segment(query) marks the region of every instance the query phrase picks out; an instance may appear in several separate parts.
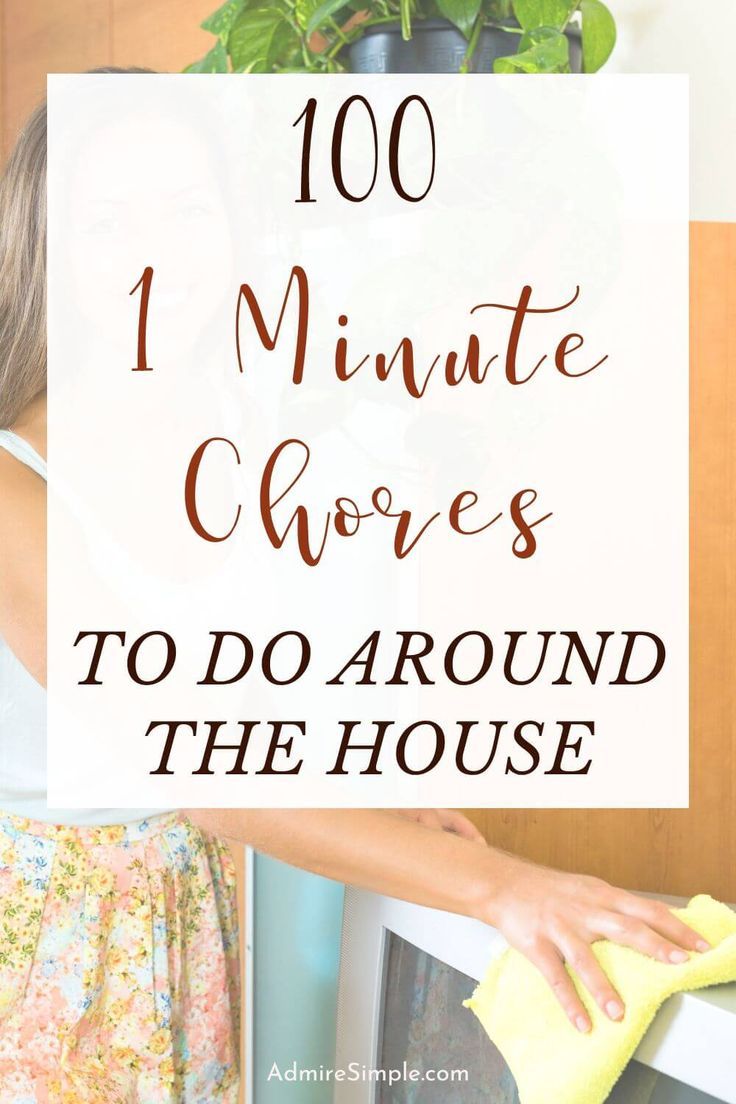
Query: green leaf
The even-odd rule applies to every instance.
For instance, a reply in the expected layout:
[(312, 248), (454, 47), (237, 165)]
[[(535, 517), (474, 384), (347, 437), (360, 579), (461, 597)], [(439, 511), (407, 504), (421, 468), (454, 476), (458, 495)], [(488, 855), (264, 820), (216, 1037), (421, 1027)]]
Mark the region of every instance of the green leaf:
[(309, 35), (320, 29), (328, 19), (332, 18), (340, 9), (346, 6), (346, 0), (324, 0), (316, 9), (307, 23), (305, 32)]
[(298, 47), (299, 41), (297, 34), (287, 20), (282, 10), (277, 7), (244, 10), (235, 22), (228, 37), (228, 49), (234, 70), (238, 72), (268, 72), (273, 70), (276, 63), (291, 57), (294, 47)]
[(497, 58), (494, 64), (494, 72), (502, 74), (525, 73), (562, 73), (569, 72), (569, 43), (567, 37), (555, 28), (541, 27), (530, 32), (522, 37), (518, 54)]
[(224, 4), (205, 19), (200, 25), (205, 30), (219, 37), (222, 42), (226, 45), (230, 30), (235, 20), (245, 6), (247, 0), (227, 0)]
[(295, 0), (294, 13), (299, 26), (304, 32), (322, 4), (322, 0)]
[(468, 40), (480, 9), (481, 0), (437, 0), (437, 5), (442, 15), (457, 27)]
[(227, 52), (222, 42), (218, 41), (214, 47), (202, 58), (188, 66), (184, 71), (186, 73), (223, 73), (228, 71), (228, 62)]
[(561, 30), (566, 24), (572, 13), (578, 6), (578, 0), (513, 0), (513, 7), (514, 13), (521, 27), (526, 31), (533, 30), (543, 26)]
[(597, 72), (608, 59), (616, 43), (616, 25), (612, 14), (601, 0), (581, 0), (583, 69), (587, 73)]

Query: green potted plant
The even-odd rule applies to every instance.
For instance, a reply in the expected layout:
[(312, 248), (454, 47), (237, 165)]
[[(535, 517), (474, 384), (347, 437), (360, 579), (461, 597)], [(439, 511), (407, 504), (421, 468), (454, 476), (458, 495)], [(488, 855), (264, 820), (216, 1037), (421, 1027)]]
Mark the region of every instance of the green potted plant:
[(270, 0), (228, 0), (201, 24), (218, 39), (209, 52), (186, 70), (190, 72), (455, 72), (540, 73), (595, 72), (606, 62), (617, 40), (614, 17), (602, 0)]

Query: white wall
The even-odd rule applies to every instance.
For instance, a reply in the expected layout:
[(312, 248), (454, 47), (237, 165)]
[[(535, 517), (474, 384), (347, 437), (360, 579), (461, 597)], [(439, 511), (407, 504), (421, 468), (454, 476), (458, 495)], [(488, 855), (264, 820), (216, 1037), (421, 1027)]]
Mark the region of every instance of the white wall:
[(692, 172), (691, 219), (736, 222), (736, 0), (635, 0), (608, 0), (619, 27), (619, 43), (608, 67), (609, 71), (634, 72), (688, 72), (691, 78), (691, 156)]

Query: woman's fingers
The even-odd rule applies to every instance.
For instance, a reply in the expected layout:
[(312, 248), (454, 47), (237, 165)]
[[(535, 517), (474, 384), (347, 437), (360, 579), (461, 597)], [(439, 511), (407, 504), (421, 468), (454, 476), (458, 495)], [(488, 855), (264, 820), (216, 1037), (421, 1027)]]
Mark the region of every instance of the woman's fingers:
[(566, 961), (575, 972), (606, 1016), (613, 1021), (622, 1020), (625, 1010), (622, 1000), (597, 960), (590, 945), (581, 939), (571, 938), (566, 941), (564, 949)]
[(433, 809), (421, 809), (404, 808), (400, 809), (391, 810), (394, 814), (404, 819), (414, 821), (424, 827), (439, 831), (442, 830), (442, 823), (438, 811)]
[(545, 942), (526, 954), (541, 972), (572, 1024), (578, 1031), (585, 1033), (591, 1030), (592, 1024), (573, 982), (557, 949), (551, 943)]
[(624, 893), (621, 907), (622, 911), (643, 921), (677, 946), (692, 951), (704, 952), (710, 949), (710, 944), (701, 936), (677, 917), (665, 903)]
[(658, 932), (653, 930), (646, 922), (618, 913), (607, 913), (598, 918), (595, 927), (600, 935), (617, 943), (631, 948), (662, 962), (672, 964), (682, 964), (688, 960), (688, 953), (682, 947), (664, 937)]
[(482, 834), (465, 815), (456, 810), (427, 808), (429, 809), (405, 809), (393, 810), (396, 814), (406, 819), (413, 820), (427, 828), (440, 831), (448, 831), (473, 842), (487, 843)]
[(471, 841), (485, 843), (485, 838), (468, 817), (456, 810), (440, 809), (435, 811), (440, 819), (443, 828)]
[(438, 831), (441, 831), (443, 827), (442, 819), (438, 810), (432, 809), (421, 809), (416, 811), (417, 815), (416, 820), (425, 827)]

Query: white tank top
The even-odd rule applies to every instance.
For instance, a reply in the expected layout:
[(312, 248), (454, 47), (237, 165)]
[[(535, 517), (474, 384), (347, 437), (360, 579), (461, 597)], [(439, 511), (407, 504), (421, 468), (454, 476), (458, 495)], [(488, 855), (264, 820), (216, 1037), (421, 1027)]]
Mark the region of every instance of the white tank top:
[[(76, 809), (66, 810), (49, 808), (46, 799), (46, 694), (44, 688), (28, 673), (0, 635), (0, 811), (49, 823), (75, 825), (115, 824), (140, 820), (168, 810), (154, 809)], [(25, 440), (8, 430), (0, 430), (0, 446), (46, 480), (46, 462)]]

